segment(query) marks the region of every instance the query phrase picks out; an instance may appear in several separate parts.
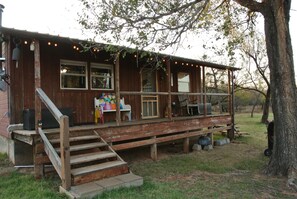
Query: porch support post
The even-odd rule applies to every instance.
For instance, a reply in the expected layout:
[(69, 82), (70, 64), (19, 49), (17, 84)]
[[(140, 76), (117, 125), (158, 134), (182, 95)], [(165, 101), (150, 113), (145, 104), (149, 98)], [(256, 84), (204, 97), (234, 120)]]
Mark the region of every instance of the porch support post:
[[(189, 153), (189, 139), (190, 141), (189, 137), (185, 137), (187, 138), (184, 138), (183, 143), (183, 149), (184, 153)], [(186, 132), (184, 133), (187, 134), (190, 132), (188, 131)]]
[(232, 113), (231, 108), (232, 104), (231, 99), (232, 98), (231, 93), (231, 72), (232, 71), (228, 70), (228, 111), (231, 116)]
[(168, 95), (167, 108), (168, 112), (167, 110), (168, 117), (171, 121), (172, 119), (172, 108), (171, 103), (172, 99), (171, 92), (171, 71), (170, 60), (168, 57), (166, 60), (166, 69), (167, 79)]
[(230, 130), (228, 130), (228, 138), (229, 136), (230, 140), (233, 140), (235, 135), (235, 129), (234, 108), (234, 76), (233, 71), (228, 70), (228, 74), (229, 86), (228, 90), (229, 96), (229, 112), (231, 116), (231, 124), (232, 126)]
[[(36, 89), (41, 87), (41, 81), (40, 62), (40, 45), (39, 40), (35, 40), (34, 43), (35, 46), (34, 51), (34, 64), (35, 90), (36, 92)], [(39, 123), (41, 120), (41, 101), (39, 97), (35, 91), (35, 129), (37, 136), (39, 133), (38, 131)], [(44, 165), (42, 164), (38, 164), (36, 160), (37, 156), (37, 150), (34, 150), (34, 166), (35, 176), (36, 178), (40, 178), (43, 177), (44, 173)], [(39, 143), (35, 143), (36, 146)]]
[(61, 174), (62, 186), (65, 190), (69, 190), (71, 187), (71, 174), (70, 157), (70, 153), (69, 134), (69, 120), (68, 116), (64, 116), (64, 114), (60, 119), (60, 144), (61, 154)]
[(120, 68), (119, 70), (120, 64), (120, 53), (117, 53), (115, 63), (115, 88), (116, 104), (116, 122), (117, 126), (119, 126), (121, 122), (120, 103), (120, 76), (119, 72), (120, 74)]
[(205, 71), (205, 66), (202, 67), (203, 75), (203, 98), (204, 108), (203, 106), (204, 111), (202, 112), (204, 112), (204, 116), (208, 115), (207, 114), (206, 105), (206, 87), (205, 74), (206, 76)]
[[(152, 160), (156, 161), (157, 159), (157, 144), (155, 141), (155, 143), (151, 145), (150, 149), (151, 155)], [(156, 142), (156, 136), (154, 136), (150, 139), (154, 139)]]

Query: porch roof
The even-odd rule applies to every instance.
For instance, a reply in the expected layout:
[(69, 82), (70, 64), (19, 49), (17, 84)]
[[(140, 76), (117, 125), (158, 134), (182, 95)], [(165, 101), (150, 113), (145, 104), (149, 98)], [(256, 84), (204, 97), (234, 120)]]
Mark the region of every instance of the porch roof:
[[(28, 30), (21, 30), (12, 28), (0, 27), (0, 33), (4, 34), (5, 35), (11, 35), (17, 37), (25, 37), (35, 39), (53, 40), (54, 41), (68, 43), (72, 44), (73, 43), (79, 43), (88, 42), (87, 40), (77, 39), (75, 38), (65, 37), (57, 35), (52, 35), (43, 33), (27, 31)], [(196, 65), (203, 66), (220, 69), (225, 70), (227, 69), (233, 71), (240, 70), (240, 68), (233, 67), (225, 65), (208, 62), (203, 61), (195, 59), (187, 58), (176, 56), (166, 54), (158, 53), (161, 56), (165, 57), (169, 57), (172, 61), (187, 62), (192, 63)], [(99, 43), (98, 44), (107, 45), (109, 44)], [(128, 46), (127, 49), (129, 49)]]

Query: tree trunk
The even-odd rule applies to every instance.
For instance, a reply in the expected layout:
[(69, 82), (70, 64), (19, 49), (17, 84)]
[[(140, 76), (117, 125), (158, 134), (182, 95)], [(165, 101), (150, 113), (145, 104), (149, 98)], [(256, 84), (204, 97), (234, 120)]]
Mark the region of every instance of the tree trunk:
[(263, 13), (265, 20), (265, 30), (267, 50), (269, 61), (271, 86), (272, 108), (274, 116), (274, 145), (273, 152), (267, 170), (266, 170), (268, 174), (277, 175), (286, 175), (289, 179), (289, 184), (294, 185), (294, 180), (296, 179), (297, 165), (297, 100), (293, 58), (291, 40), (289, 30), (289, 21), (290, 5), (291, 1), (287, 0), (283, 1), (275, 0), (277, 1), (267, 1), (266, 9)]
[(261, 120), (261, 123), (267, 124), (268, 122), (269, 113), (270, 101), (271, 98), (270, 97), (271, 94), (269, 93), (271, 93), (270, 88), (270, 87), (269, 85), (266, 93), (265, 100), (263, 108), (263, 112)]

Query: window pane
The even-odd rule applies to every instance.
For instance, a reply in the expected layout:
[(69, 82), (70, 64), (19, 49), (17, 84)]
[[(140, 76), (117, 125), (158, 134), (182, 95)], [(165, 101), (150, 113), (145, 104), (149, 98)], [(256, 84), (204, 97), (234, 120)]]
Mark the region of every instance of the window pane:
[(113, 89), (113, 67), (114, 66), (105, 64), (92, 63), (91, 66), (91, 80), (90, 78), (91, 84), (91, 88), (94, 89)]
[(64, 74), (86, 74), (85, 67), (85, 66), (72, 65), (68, 64), (61, 64), (61, 73)]
[(91, 74), (94, 75), (107, 76), (111, 76), (111, 69), (99, 68), (91, 68)]
[(60, 66), (61, 84), (61, 88), (65, 88), (82, 89), (86, 89), (87, 87), (87, 66), (86, 62), (82, 62), (66, 60), (61, 60)]
[(82, 76), (75, 76), (67, 75), (63, 75), (62, 78), (62, 88), (86, 88), (86, 77)]
[(94, 77), (93, 75), (92, 80), (92, 88), (97, 88), (108, 89), (112, 89), (112, 85), (111, 80), (112, 82), (111, 78), (103, 77)]
[(178, 73), (178, 91), (181, 92), (190, 92), (190, 75), (187, 73)]

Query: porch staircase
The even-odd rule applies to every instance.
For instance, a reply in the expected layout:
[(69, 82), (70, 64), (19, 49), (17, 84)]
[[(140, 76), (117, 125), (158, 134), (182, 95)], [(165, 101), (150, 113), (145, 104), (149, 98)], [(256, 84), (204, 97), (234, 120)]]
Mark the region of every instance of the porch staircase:
[[(128, 164), (102, 139), (96, 131), (92, 130), (82, 130), (78, 131), (70, 131), (69, 136), (70, 150), (71, 180), (71, 187), (68, 191), (60, 187), (60, 192), (64, 192), (72, 198), (82, 198), (91, 197), (107, 190), (124, 186), (126, 187), (133, 186), (140, 186), (143, 182), (142, 178), (131, 173), (129, 170)], [(50, 132), (45, 135), (59, 156), (60, 156), (60, 141), (58, 132)]]

